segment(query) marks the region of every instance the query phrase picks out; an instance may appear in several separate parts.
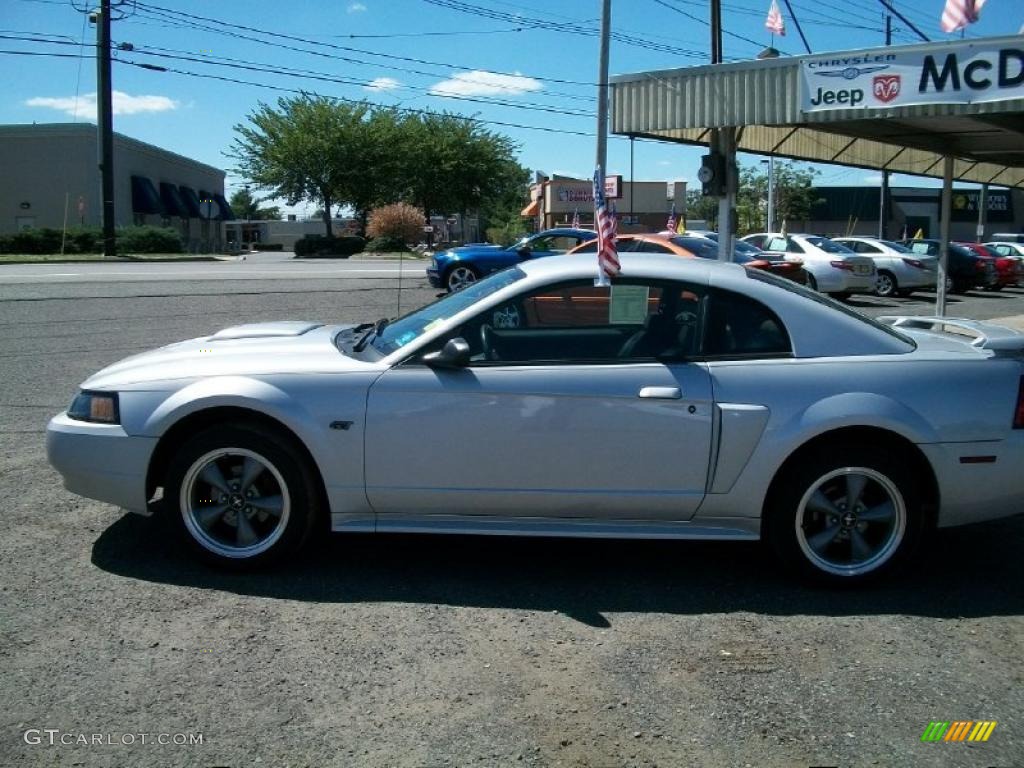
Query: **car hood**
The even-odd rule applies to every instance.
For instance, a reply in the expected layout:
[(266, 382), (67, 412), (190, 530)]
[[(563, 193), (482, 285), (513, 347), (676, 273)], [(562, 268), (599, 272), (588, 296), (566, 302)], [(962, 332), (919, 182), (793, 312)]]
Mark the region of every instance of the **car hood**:
[(495, 245), (480, 245), (478, 246), (463, 246), (441, 251), (435, 254), (435, 259), (463, 259), (482, 254), (492, 254), (503, 250), (501, 246)]
[(338, 373), (373, 370), (376, 365), (351, 358), (339, 351), (333, 342), (338, 333), (354, 327), (350, 325), (324, 325), (313, 322), (293, 321), (280, 321), (233, 326), (210, 335), (174, 343), (126, 358), (97, 372), (82, 384), (83, 389), (145, 388), (164, 382), (184, 379), (189, 380), (211, 376), (322, 373)]

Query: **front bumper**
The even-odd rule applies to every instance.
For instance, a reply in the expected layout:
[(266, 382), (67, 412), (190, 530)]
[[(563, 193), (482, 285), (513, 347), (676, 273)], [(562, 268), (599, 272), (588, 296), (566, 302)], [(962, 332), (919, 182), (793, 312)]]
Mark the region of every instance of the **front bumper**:
[(444, 287), (438, 270), (433, 264), (426, 269), (427, 279), (432, 287), (439, 288)]
[(63, 413), (52, 418), (47, 428), (46, 445), (49, 463), (62, 475), (65, 488), (75, 494), (115, 505), (138, 513), (147, 514), (146, 477), (150, 459), (159, 438), (130, 436), (118, 425), (97, 424), (73, 420)]

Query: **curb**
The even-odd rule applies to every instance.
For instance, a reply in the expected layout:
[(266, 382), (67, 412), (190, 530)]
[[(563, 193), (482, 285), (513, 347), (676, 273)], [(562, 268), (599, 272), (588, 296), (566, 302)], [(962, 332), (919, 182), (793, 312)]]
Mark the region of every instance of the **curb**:
[(152, 258), (146, 258), (129, 256), (112, 258), (90, 259), (61, 258), (42, 260), (16, 259), (8, 259), (0, 258), (0, 266), (7, 264), (18, 265), (92, 264), (141, 263), (156, 263), (232, 261), (245, 260), (232, 256), (224, 257), (212, 256), (192, 256), (177, 258), (162, 257)]

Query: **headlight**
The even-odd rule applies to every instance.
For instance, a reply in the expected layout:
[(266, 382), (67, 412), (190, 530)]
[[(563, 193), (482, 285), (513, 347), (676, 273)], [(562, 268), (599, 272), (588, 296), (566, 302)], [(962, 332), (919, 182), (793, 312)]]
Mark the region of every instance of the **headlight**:
[(68, 416), (73, 419), (90, 422), (113, 424), (119, 424), (119, 407), (117, 393), (82, 391), (75, 397), (67, 411)]

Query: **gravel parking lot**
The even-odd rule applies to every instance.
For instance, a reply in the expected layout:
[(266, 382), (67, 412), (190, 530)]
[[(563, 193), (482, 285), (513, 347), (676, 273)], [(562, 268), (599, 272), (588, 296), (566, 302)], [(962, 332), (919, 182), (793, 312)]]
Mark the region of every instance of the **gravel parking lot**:
[[(927, 554), (898, 583), (863, 591), (811, 591), (782, 577), (757, 544), (335, 536), (287, 571), (230, 576), (195, 565), (167, 543), (155, 522), (67, 494), (44, 459), (44, 425), (89, 373), (128, 354), (240, 322), (311, 317), (352, 323), (395, 313), (396, 279), (373, 274), (218, 280), (7, 280), (0, 270), (0, 490), (6, 502), (7, 534), (1, 538), (0, 699), (6, 701), (0, 766), (587, 766), (1024, 766), (1024, 517), (938, 533)], [(931, 720), (994, 720), (999, 722), (987, 744), (920, 743), (921, 734)], [(1024, 314), (1024, 289), (955, 300), (949, 314), (986, 318)], [(855, 299), (854, 304), (874, 314), (933, 312), (929, 301)], [(435, 296), (420, 274), (403, 285), (402, 306), (421, 305)], [(423, 435), (425, 458), (445, 452)], [(181, 733), (202, 744), (174, 744)]]

